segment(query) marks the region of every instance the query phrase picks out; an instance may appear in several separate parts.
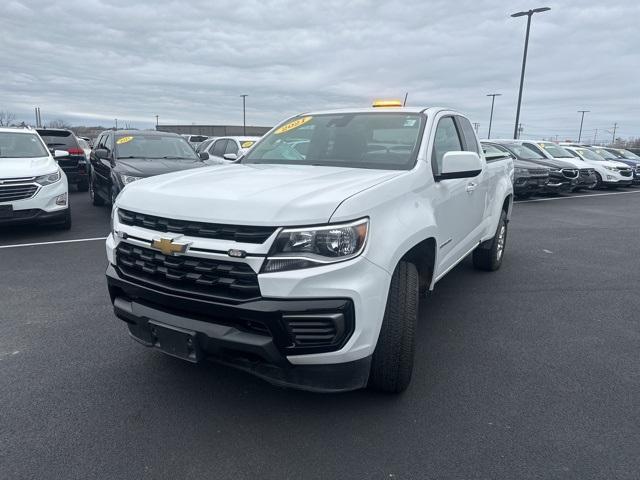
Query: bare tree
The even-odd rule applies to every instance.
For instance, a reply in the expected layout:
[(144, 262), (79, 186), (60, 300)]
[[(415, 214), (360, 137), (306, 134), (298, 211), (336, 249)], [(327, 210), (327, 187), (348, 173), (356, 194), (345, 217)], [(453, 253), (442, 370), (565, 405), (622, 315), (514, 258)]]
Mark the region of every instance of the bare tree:
[(10, 126), (14, 120), (15, 120), (16, 116), (14, 113), (7, 111), (0, 111), (0, 126)]
[(70, 128), (70, 125), (65, 121), (61, 119), (56, 119), (49, 122), (49, 127), (52, 128), (57, 128), (66, 129)]

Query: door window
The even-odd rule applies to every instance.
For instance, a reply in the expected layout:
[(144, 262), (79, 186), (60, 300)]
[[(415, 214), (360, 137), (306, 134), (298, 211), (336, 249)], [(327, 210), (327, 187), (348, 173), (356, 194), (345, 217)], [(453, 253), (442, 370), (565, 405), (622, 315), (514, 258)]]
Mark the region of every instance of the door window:
[(229, 140), (226, 147), (225, 154), (237, 154), (237, 153), (239, 149), (237, 143), (233, 140)]
[(464, 136), (464, 150), (474, 152), (479, 154), (478, 143), (476, 137), (475, 132), (472, 127), (470, 122), (467, 118), (460, 116), (456, 116), (457, 120), (459, 124), (462, 128), (462, 132)]
[(217, 140), (214, 144), (211, 151), (213, 156), (222, 157), (224, 157), (223, 156), (225, 152), (228, 139), (220, 139), (222, 140)]
[(443, 117), (438, 123), (435, 134), (433, 149), (431, 157), (432, 167), (434, 171), (434, 175), (439, 175), (442, 170), (442, 161), (445, 153), (452, 151), (462, 151), (462, 145), (458, 131), (454, 121), (453, 117)]

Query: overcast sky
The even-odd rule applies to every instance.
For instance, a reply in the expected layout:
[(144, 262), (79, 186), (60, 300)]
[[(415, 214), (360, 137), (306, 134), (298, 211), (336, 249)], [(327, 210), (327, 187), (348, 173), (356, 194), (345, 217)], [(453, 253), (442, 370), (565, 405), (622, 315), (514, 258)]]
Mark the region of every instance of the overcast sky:
[(53, 0), (2, 0), (0, 66), (2, 73), (0, 109), (15, 112), (18, 119), (33, 122), (33, 106), (40, 106), (44, 122), (60, 117), (74, 124), (113, 126), (113, 118), (140, 128), (152, 126), (158, 113), (161, 123), (242, 124), (242, 93), (247, 93), (247, 124), (270, 126), (290, 115), (312, 109), (369, 105), (374, 98), (401, 98), (408, 92), (408, 105), (442, 105), (455, 107), (480, 124), (480, 137), (486, 137), (490, 107), (489, 93), (502, 93), (496, 100), (492, 137), (512, 135), (527, 17), (509, 18), (511, 12), (549, 5), (553, 10), (533, 17), (521, 118), (524, 137), (577, 137), (580, 119), (577, 110), (586, 109), (584, 136), (607, 135), (617, 121), (620, 137), (640, 136), (640, 4), (636, 1), (564, 1), (389, 1), (267, 1)]

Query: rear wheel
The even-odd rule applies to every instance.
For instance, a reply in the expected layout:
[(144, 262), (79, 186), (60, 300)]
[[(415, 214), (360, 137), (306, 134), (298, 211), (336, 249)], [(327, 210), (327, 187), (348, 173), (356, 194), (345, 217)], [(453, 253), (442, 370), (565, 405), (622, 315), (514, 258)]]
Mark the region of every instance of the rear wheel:
[(396, 393), (403, 391), (407, 388), (410, 382), (413, 366), (415, 346), (415, 332), (417, 321), (419, 301), (419, 276), (416, 266), (412, 263), (401, 261), (396, 268), (392, 277), (384, 316), (377, 344), (372, 359), (368, 387), (380, 391)]
[(94, 182), (92, 178), (89, 182), (89, 192), (92, 203), (95, 206), (103, 206), (105, 202), (99, 196), (96, 192)]
[(473, 264), (476, 269), (488, 271), (494, 271), (500, 268), (503, 258), (506, 244), (508, 229), (506, 212), (502, 211), (496, 233), (493, 238), (484, 242), (475, 249), (473, 253)]

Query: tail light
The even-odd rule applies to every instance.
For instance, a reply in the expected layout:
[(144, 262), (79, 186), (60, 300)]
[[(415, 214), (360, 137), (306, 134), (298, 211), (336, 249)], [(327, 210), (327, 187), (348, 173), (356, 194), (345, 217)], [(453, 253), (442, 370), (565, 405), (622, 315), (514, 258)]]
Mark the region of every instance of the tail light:
[(67, 150), (70, 155), (84, 155), (84, 150), (83, 150), (79, 148), (71, 148)]

